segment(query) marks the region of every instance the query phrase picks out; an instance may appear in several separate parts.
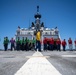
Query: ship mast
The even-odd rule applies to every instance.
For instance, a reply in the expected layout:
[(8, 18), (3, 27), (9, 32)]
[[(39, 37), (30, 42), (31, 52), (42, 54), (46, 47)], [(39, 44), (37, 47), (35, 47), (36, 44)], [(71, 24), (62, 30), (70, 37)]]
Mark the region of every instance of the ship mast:
[(34, 17), (35, 19), (35, 27), (37, 31), (40, 30), (41, 25), (40, 22), (41, 14), (39, 14), (39, 6), (37, 6), (37, 12)]

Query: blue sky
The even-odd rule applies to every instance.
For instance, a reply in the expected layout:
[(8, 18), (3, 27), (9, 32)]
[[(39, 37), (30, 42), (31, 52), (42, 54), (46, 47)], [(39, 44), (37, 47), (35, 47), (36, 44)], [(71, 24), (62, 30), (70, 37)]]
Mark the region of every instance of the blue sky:
[(44, 22), (45, 26), (46, 27), (53, 28), (57, 26), (59, 30), (61, 37), (63, 40), (65, 37), (66, 41), (67, 41), (70, 36), (74, 42), (75, 38), (76, 38), (76, 0), (0, 0), (0, 37), (1, 39), (0, 44), (0, 48), (3, 48), (3, 38), (6, 36), (8, 36), (9, 40), (12, 37), (14, 37), (17, 27), (20, 26), (22, 28), (29, 27), (29, 25), (31, 25), (32, 20), (33, 22), (35, 21), (34, 14), (35, 14), (37, 10), (36, 6), (37, 7), (38, 4), (40, 8), (40, 10), (39, 10), (41, 15), (42, 15), (41, 21)]

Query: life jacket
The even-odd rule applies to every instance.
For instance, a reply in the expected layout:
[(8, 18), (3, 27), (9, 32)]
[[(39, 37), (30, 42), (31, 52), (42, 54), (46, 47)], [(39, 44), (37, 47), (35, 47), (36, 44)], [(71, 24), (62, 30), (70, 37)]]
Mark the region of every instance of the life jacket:
[(53, 45), (54, 43), (54, 41), (52, 37), (49, 41), (49, 43)]
[(44, 38), (43, 43), (46, 44), (47, 44), (47, 40), (48, 39)]
[(61, 46), (61, 40), (57, 40), (56, 43), (56, 44), (60, 44)]
[(76, 46), (76, 39), (74, 42)]
[(66, 41), (62, 41), (62, 46), (65, 46), (66, 45)]
[(71, 44), (72, 44), (72, 40), (68, 40), (68, 43)]
[(41, 35), (39, 31), (38, 31), (36, 35), (36, 40), (40, 41), (41, 37)]

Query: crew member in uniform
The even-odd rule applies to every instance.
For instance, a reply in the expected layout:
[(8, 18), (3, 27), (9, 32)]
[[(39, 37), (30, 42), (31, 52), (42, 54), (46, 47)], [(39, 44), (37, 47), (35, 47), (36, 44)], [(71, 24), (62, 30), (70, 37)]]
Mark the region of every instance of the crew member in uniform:
[(65, 51), (66, 46), (67, 44), (65, 40), (65, 38), (62, 42), (63, 51)]
[(24, 36), (21, 41), (21, 50), (24, 51), (24, 49), (25, 41)]
[(75, 51), (76, 49), (76, 38), (74, 42), (75, 46)]
[(57, 46), (57, 52), (58, 50), (61, 51), (61, 41), (59, 37), (56, 42)]
[(47, 51), (47, 38), (45, 36), (43, 41), (44, 47), (44, 51)]
[(19, 36), (17, 40), (16, 38), (16, 48), (19, 52), (20, 49), (20, 45), (21, 47), (20, 43), (20, 39)]
[(35, 50), (36, 39), (33, 37), (32, 44), (32, 49)]
[(72, 39), (70, 37), (68, 41), (69, 47), (69, 48), (72, 52), (73, 47), (72, 44)]
[(10, 41), (11, 45), (11, 52), (14, 48), (15, 50), (15, 41), (12, 37)]
[(26, 36), (25, 41), (25, 50), (28, 51), (29, 50), (28, 46), (29, 44), (29, 40)]
[(37, 50), (41, 51), (41, 43), (40, 42), (41, 38), (41, 34), (39, 29), (36, 35), (36, 50), (39, 49)]
[(8, 43), (9, 43), (8, 37), (4, 37), (4, 41), (3, 42), (5, 51), (7, 51), (8, 47)]

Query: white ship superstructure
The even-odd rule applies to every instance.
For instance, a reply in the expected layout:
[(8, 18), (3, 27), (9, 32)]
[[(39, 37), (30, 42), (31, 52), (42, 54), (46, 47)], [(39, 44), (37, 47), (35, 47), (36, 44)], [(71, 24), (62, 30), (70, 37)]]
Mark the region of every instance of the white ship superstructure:
[(20, 37), (21, 40), (24, 36), (24, 38), (28, 37), (28, 39), (33, 39), (34, 36), (35, 38), (36, 32), (36, 31), (41, 30), (41, 35), (42, 33), (41, 37), (42, 37), (41, 41), (45, 36), (49, 38), (53, 37), (55, 39), (59, 38), (59, 32), (57, 28), (58, 27), (52, 28), (47, 28), (44, 26), (44, 22), (41, 22), (40, 17), (41, 19), (41, 14), (39, 14), (39, 6), (37, 6), (37, 12), (34, 16), (35, 18), (35, 22), (32, 22), (31, 27), (27, 28), (20, 28), (19, 26), (16, 32), (16, 36), (15, 34), (16, 38)]

